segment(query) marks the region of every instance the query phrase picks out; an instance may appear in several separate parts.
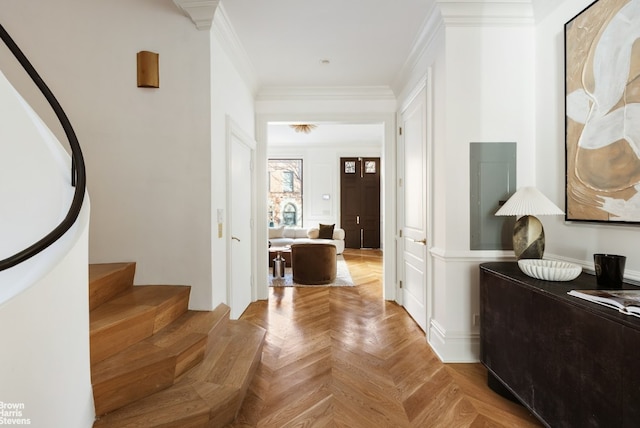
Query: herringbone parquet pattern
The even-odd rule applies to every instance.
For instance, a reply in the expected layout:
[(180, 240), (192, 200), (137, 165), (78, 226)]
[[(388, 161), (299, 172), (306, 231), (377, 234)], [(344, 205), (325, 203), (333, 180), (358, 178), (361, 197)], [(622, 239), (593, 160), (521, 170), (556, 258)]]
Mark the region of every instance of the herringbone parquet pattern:
[(233, 427), (527, 427), (540, 426), (524, 408), (500, 397), (485, 386), (485, 369), (479, 364), (442, 365), (425, 340), (424, 334), (400, 306), (383, 300), (381, 290), (381, 256), (379, 252), (350, 250), (344, 256), (357, 287), (271, 288), (269, 301), (253, 302), (241, 318), (266, 329), (267, 335), (262, 361)]

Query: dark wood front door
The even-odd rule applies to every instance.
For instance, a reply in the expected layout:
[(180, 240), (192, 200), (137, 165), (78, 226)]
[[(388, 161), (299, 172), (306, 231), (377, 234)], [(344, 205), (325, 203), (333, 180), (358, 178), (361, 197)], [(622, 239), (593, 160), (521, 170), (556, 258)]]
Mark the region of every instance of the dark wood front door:
[(345, 248), (380, 248), (380, 158), (354, 158), (341, 158), (341, 225), (345, 232)]

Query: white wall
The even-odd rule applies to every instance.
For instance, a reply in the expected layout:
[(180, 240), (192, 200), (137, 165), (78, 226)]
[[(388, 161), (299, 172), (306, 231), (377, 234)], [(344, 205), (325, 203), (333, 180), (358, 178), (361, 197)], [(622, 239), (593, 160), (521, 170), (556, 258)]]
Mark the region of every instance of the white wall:
[(479, 355), (479, 325), (474, 325), (474, 314), (479, 313), (478, 278), (478, 264), (484, 261), (509, 257), (505, 252), (469, 251), (470, 209), (469, 143), (474, 142), (516, 142), (518, 146), (518, 186), (535, 183), (535, 152), (534, 105), (534, 31), (532, 25), (502, 25), (484, 22), (480, 16), (468, 15), (464, 22), (444, 14), (440, 23), (432, 21), (433, 35), (401, 93), (405, 98), (410, 92), (413, 84), (419, 77), (431, 72), (432, 81), (428, 83), (433, 104), (428, 114), (433, 127), (427, 131), (433, 144), (433, 159), (427, 160), (432, 164), (433, 200), (430, 216), (433, 223), (430, 254), (432, 261), (427, 297), (431, 315), (427, 334), (429, 342), (441, 359), (448, 362), (475, 361)]
[(518, 187), (534, 183), (535, 162), (530, 161), (535, 158), (534, 101), (534, 69), (533, 28), (486, 27), (453, 27), (447, 29), (446, 38), (447, 49), (446, 70), (447, 91), (446, 120), (446, 163), (449, 167), (446, 175), (447, 197), (446, 202), (447, 222), (445, 239), (447, 250), (468, 251), (470, 243), (469, 204), (470, 185), (469, 174), (469, 142), (517, 142), (517, 175)]
[[(536, 144), (537, 150), (537, 184), (539, 189), (562, 207), (564, 206), (564, 175), (565, 171), (564, 112), (564, 24), (590, 4), (591, 0), (564, 0), (538, 24), (536, 34), (537, 58), (536, 62), (537, 114), (536, 128), (538, 132)], [(544, 217), (543, 221), (546, 235), (546, 256), (570, 261), (581, 264), (586, 269), (593, 270), (593, 254), (600, 252), (627, 255), (625, 277), (636, 280), (640, 279), (640, 257), (637, 257), (637, 241), (640, 237), (640, 230), (637, 226), (611, 225), (588, 223), (565, 222), (562, 217)]]
[[(71, 160), (56, 138), (0, 72), (0, 182), (4, 184), (0, 189), (1, 206), (0, 237), (0, 260), (10, 257), (29, 247), (52, 231), (66, 216), (76, 189), (71, 186)], [(0, 303), (13, 296), (6, 287), (13, 289), (18, 284), (10, 283), (0, 289)]]
[[(94, 416), (89, 361), (88, 253), (92, 262), (137, 261), (136, 283), (191, 284), (191, 308), (210, 309), (226, 298), (224, 246), (211, 246), (212, 206), (225, 208), (226, 182), (219, 160), (225, 158), (225, 118), (230, 115), (249, 133), (253, 133), (253, 102), (250, 87), (239, 78), (222, 48), (220, 39), (207, 31), (198, 31), (170, 0), (113, 1), (109, 2), (62, 0), (54, 3), (10, 1), (0, 3), (0, 13), (6, 20), (5, 27), (29, 57), (61, 103), (70, 118), (83, 147), (94, 208), (90, 232), (88, 202), (78, 229), (79, 243), (57, 267), (28, 290), (1, 306), (0, 319), (2, 326), (19, 326), (5, 331), (0, 369), (0, 401), (24, 406), (21, 414), (35, 426), (91, 427)], [(63, 142), (65, 138), (52, 112), (4, 46), (0, 48), (0, 67)], [(160, 53), (160, 89), (136, 88), (136, 51), (151, 50)], [(212, 284), (212, 277), (219, 272), (221, 276)]]
[[(29, 420), (29, 426), (83, 428), (92, 427), (95, 415), (90, 374), (89, 341), (88, 264), (88, 235), (89, 205), (87, 201), (78, 221), (70, 231), (47, 251), (36, 256), (36, 263), (42, 263), (63, 248), (66, 253), (55, 267), (40, 278), (27, 290), (0, 306), (0, 323), (3, 327), (2, 348), (0, 355), (0, 402), (24, 406), (15, 419)], [(3, 415), (3, 419), (13, 420), (12, 416)]]
[(229, 50), (230, 46), (223, 9), (219, 8), (216, 13), (212, 30), (211, 51), (211, 173), (211, 218), (212, 228), (209, 232), (211, 241), (211, 258), (212, 294), (213, 308), (220, 303), (229, 303), (227, 292), (227, 244), (230, 238), (224, 231), (222, 239), (217, 236), (217, 210), (222, 208), (224, 215), (223, 231), (226, 227), (227, 217), (227, 192), (230, 188), (226, 175), (227, 160), (226, 148), (227, 116), (247, 135), (253, 136), (255, 131), (254, 103), (252, 89), (240, 72), (232, 54)]
[[(157, 283), (192, 285), (191, 307), (212, 308), (210, 231), (211, 227), (210, 41), (210, 32), (197, 30), (191, 21), (183, 16), (171, 0), (101, 1), (63, 0), (52, 2), (41, 0), (28, 2), (10, 0), (0, 3), (3, 24), (32, 61), (58, 98), (75, 128), (87, 162), (88, 185), (93, 205), (90, 235), (90, 262), (137, 261), (136, 284)], [(136, 53), (141, 50), (159, 52), (160, 89), (136, 88)], [(2, 52), (2, 68), (9, 64), (8, 76), (54, 130), (59, 129), (25, 78)]]
[[(401, 93), (406, 95), (417, 78), (431, 68), (434, 105), (430, 118), (433, 122), (434, 160), (433, 257), (431, 301), (432, 313), (428, 335), (430, 343), (444, 361), (472, 361), (478, 358), (478, 326), (474, 324), (474, 315), (478, 313), (478, 264), (485, 261), (511, 259), (511, 252), (469, 251), (469, 142), (516, 142), (518, 146), (517, 186), (535, 185), (559, 206), (564, 207), (564, 23), (590, 4), (591, 0), (565, 0), (544, 8), (541, 20), (531, 27), (526, 18), (508, 25), (498, 25), (490, 19), (461, 14), (454, 17), (443, 14), (443, 38), (436, 33)], [(592, 270), (592, 254), (597, 251), (628, 255), (626, 277), (639, 279), (640, 260), (633, 259), (634, 238), (639, 234), (637, 227), (565, 222), (559, 217), (544, 217), (543, 221), (546, 231), (546, 257), (572, 261)]]
[(446, 187), (444, 236), (436, 240), (436, 280), (434, 284), (436, 296), (430, 339), (439, 355), (446, 361), (467, 361), (477, 359), (479, 325), (474, 325), (474, 314), (479, 314), (478, 278), (477, 265), (493, 254), (470, 251), (470, 209), (469, 142), (517, 142), (517, 172), (518, 187), (534, 183), (534, 148), (535, 132), (533, 124), (534, 104), (534, 62), (533, 27), (473, 26), (446, 28), (446, 134), (445, 163), (448, 167), (444, 174), (445, 182), (436, 184), (437, 188)]
[[(43, 251), (15, 266), (0, 272), (0, 323), (3, 327), (0, 357), (0, 400), (2, 407), (0, 425), (15, 424), (41, 426), (90, 427), (93, 423), (94, 411), (89, 362), (88, 253), (89, 200), (86, 192), (83, 207), (77, 220), (69, 231)], [(71, 160), (55, 138), (0, 74), (0, 168), (1, 244), (0, 259), (5, 259), (29, 247), (52, 231), (67, 215), (75, 189), (71, 185)]]

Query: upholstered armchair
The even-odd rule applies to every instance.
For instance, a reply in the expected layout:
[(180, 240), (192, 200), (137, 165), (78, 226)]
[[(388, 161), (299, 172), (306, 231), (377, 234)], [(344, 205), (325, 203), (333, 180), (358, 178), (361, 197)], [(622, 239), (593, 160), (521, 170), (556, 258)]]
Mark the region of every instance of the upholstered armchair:
[(336, 277), (337, 270), (336, 249), (335, 245), (329, 244), (293, 244), (291, 248), (293, 279), (294, 282), (300, 284), (319, 285), (328, 284), (334, 281)]

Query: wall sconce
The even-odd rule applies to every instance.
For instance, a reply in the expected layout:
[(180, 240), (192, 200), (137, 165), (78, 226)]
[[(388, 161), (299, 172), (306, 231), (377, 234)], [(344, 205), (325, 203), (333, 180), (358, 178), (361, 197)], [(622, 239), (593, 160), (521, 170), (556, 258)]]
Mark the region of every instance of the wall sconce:
[(155, 88), (159, 88), (159, 54), (148, 51), (141, 51), (137, 53), (137, 87)]

